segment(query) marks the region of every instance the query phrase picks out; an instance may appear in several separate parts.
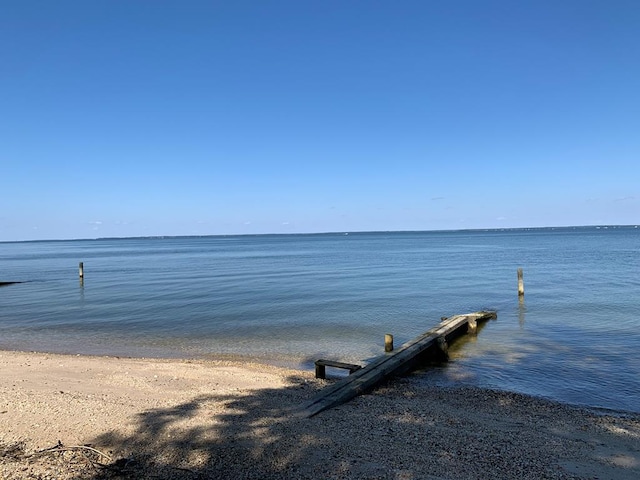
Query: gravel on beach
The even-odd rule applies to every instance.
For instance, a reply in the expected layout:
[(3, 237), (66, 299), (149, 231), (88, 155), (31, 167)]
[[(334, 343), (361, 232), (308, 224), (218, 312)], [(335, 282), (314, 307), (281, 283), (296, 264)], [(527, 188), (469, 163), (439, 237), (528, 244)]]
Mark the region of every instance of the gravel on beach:
[(410, 377), (397, 378), (341, 406), (308, 419), (291, 417), (288, 410), (305, 402), (333, 380), (315, 380), (312, 373), (247, 362), (167, 360), (69, 356), (38, 353), (0, 352), (0, 478), (7, 479), (218, 479), (610, 479), (640, 479), (640, 415), (620, 412), (595, 412), (524, 395), (468, 387), (446, 388), (423, 385)]

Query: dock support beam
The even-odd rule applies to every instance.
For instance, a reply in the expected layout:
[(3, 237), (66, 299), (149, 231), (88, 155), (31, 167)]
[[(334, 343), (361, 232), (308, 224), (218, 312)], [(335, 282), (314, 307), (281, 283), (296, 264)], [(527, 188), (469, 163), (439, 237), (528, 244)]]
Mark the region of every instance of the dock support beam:
[(476, 334), (477, 332), (477, 320), (474, 318), (470, 318), (468, 321), (467, 325), (468, 325), (467, 329), (467, 333), (472, 334)]
[(448, 345), (448, 343), (445, 336), (441, 336), (437, 338), (437, 345), (440, 352), (440, 359), (445, 362), (449, 360)]
[(356, 371), (362, 368), (360, 365), (322, 359), (320, 359), (315, 362), (315, 374), (316, 378), (325, 379), (326, 377), (326, 366), (350, 370), (349, 371), (349, 375)]

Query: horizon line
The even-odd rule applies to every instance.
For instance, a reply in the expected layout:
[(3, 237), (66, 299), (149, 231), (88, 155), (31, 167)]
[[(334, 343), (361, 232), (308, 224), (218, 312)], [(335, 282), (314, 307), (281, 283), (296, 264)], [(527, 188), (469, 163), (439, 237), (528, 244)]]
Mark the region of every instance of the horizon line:
[(466, 232), (488, 232), (532, 230), (568, 229), (591, 228), (599, 229), (604, 228), (631, 228), (635, 229), (639, 228), (638, 224), (591, 224), (587, 225), (538, 226), (522, 227), (498, 227), (476, 228), (452, 229), (416, 230), (367, 230), (345, 231), (303, 232), (292, 232), (284, 233), (280, 232), (260, 233), (240, 233), (218, 234), (168, 235), (148, 235), (126, 236), (79, 238), (39, 239), (23, 240), (0, 240), (0, 243), (56, 242), (73, 241), (123, 240), (146, 239), (165, 239), (188, 238), (267, 236), (342, 235), (361, 234), (398, 233), (443, 233)]

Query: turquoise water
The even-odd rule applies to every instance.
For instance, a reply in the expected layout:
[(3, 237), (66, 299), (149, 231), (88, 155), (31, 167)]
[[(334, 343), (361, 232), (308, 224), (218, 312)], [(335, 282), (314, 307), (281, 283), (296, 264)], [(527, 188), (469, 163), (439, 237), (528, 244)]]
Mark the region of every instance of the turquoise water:
[[(0, 348), (70, 353), (156, 357), (196, 357), (225, 354), (254, 356), (275, 363), (310, 369), (318, 356), (362, 363), (382, 353), (384, 333), (393, 333), (397, 346), (437, 324), (440, 317), (484, 309), (496, 310), (499, 318), (486, 324), (477, 337), (466, 338), (452, 346), (452, 361), (444, 366), (428, 369), (416, 376), (416, 381), (440, 384), (461, 383), (516, 391), (588, 406), (640, 411), (640, 229), (633, 227), (574, 228), (490, 231), (424, 232), (152, 238), (0, 243), (0, 281), (25, 281), (0, 288)], [(516, 268), (523, 267), (526, 292), (524, 302), (518, 302)], [(84, 261), (85, 281), (78, 279), (78, 264)]]

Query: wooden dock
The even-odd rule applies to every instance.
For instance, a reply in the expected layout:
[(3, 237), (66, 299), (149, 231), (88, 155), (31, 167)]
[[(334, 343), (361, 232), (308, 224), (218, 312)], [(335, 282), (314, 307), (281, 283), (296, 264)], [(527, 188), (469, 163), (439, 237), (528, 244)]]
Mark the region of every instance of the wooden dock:
[(473, 313), (458, 315), (443, 319), (440, 324), (394, 351), (383, 356), (361, 369), (355, 371), (347, 377), (324, 389), (315, 397), (299, 409), (296, 414), (302, 417), (311, 417), (323, 411), (344, 403), (358, 395), (363, 393), (389, 377), (410, 371), (420, 362), (432, 356), (441, 357), (446, 357), (448, 342), (465, 333), (476, 331), (478, 322), (496, 318), (496, 312), (481, 311)]

